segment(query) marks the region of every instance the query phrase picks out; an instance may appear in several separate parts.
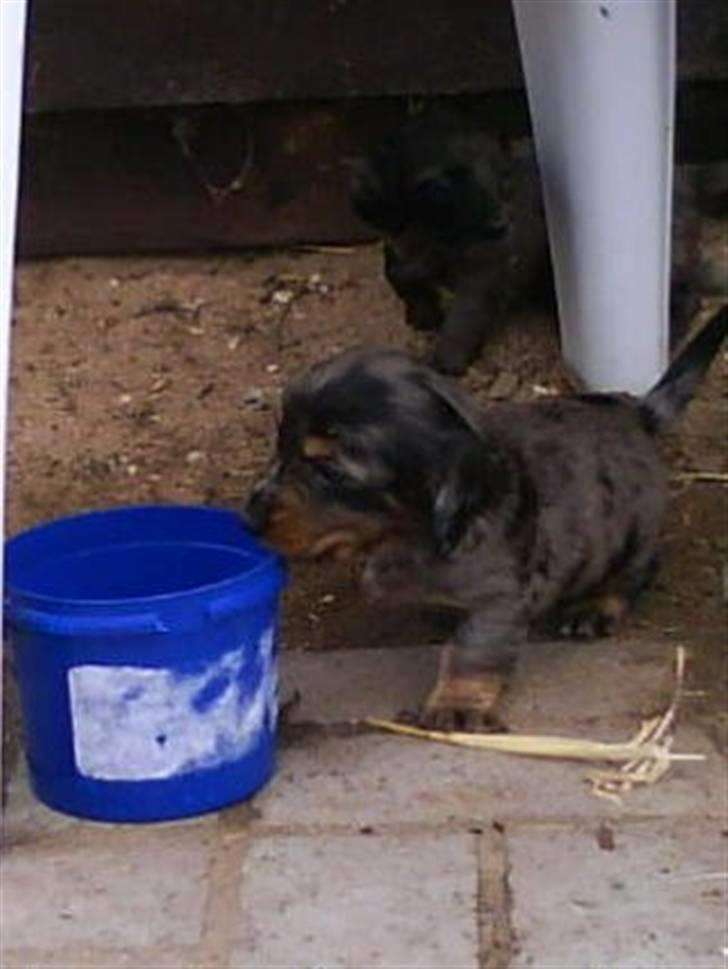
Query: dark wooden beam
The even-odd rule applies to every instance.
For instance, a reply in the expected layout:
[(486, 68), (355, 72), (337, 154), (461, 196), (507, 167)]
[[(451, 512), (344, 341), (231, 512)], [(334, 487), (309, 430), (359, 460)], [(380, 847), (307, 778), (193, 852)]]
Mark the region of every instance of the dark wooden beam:
[[(471, 93), (516, 89), (523, 84), (510, 0), (211, 0), (32, 0), (27, 67), (27, 104), (32, 112), (190, 104), (342, 98), (365, 96)], [(679, 7), (679, 75), (682, 81), (728, 80), (728, 3), (724, 0), (680, 0)]]
[[(345, 242), (371, 238), (366, 229), (353, 218), (348, 201), (348, 164), (406, 116), (408, 100), (400, 98), (369, 98), (318, 103), (246, 105), (32, 115), (25, 119), (19, 233), (20, 252), (26, 256), (79, 253), (166, 251), (196, 251), (234, 247)], [(728, 159), (728, 127), (725, 123), (728, 84), (682, 86), (678, 98), (677, 148), (679, 161), (707, 162)], [(485, 126), (509, 138), (529, 133), (526, 99), (519, 91), (452, 99), (479, 115)]]

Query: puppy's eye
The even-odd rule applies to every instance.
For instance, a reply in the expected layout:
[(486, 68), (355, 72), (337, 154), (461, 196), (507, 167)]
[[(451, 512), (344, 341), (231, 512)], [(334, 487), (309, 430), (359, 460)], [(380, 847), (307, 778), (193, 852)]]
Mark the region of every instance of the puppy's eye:
[(315, 459), (309, 459), (306, 463), (311, 474), (317, 479), (322, 482), (330, 485), (341, 484), (347, 480), (347, 476), (340, 465), (331, 460)]
[(415, 186), (415, 194), (419, 202), (436, 210), (450, 204), (451, 200), (452, 188), (450, 179), (445, 175), (434, 177), (434, 176), (422, 181)]

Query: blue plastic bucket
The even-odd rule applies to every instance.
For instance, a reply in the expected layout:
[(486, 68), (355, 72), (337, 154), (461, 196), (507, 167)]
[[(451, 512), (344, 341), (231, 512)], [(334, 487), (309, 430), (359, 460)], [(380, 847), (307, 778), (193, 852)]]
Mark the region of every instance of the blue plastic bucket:
[(278, 598), (286, 577), (280, 560), (247, 532), (236, 514), (218, 509), (169, 505), (132, 507), (93, 512), (44, 524), (15, 537), (6, 544), (6, 620), (20, 694), (30, 778), (36, 794), (46, 805), (71, 814), (105, 821), (151, 821), (194, 815), (246, 798), (265, 784), (274, 771), (277, 704), (277, 638)]

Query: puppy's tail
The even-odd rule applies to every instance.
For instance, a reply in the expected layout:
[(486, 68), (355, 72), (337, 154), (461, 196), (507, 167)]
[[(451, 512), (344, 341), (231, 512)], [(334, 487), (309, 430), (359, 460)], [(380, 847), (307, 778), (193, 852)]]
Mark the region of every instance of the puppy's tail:
[(640, 400), (639, 407), (645, 427), (652, 433), (657, 433), (670, 424), (690, 402), (698, 386), (728, 333), (728, 305), (721, 308), (679, 354), (656, 385)]

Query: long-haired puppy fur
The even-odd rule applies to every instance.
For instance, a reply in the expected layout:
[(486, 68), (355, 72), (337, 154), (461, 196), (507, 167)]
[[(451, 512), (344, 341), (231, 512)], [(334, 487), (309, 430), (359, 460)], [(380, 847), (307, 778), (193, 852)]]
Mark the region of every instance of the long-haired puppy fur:
[(385, 349), (351, 350), (315, 366), (286, 389), (275, 457), (250, 496), (245, 513), (252, 526), (285, 554), (297, 558), (362, 555), (364, 588), (371, 598), (446, 604), (461, 612), (461, 623), (443, 652), (439, 678), (420, 712), (421, 722), (442, 727), (486, 728), (495, 722), (494, 707), (514, 651), (532, 627), (544, 626), (563, 635), (586, 637), (607, 635), (650, 582), (656, 567), (656, 549), (667, 493), (665, 474), (654, 438), (686, 405), (728, 331), (728, 308), (723, 307), (679, 355), (656, 386), (641, 398), (612, 394), (587, 394), (528, 403), (496, 402), (481, 410), (449, 380), (400, 351)]
[(352, 166), (351, 195), (353, 210), (362, 220), (379, 231), (384, 239), (384, 270), (386, 278), (404, 304), (406, 322), (415, 329), (436, 331), (431, 363), (440, 372), (461, 375), (478, 354), (492, 324), (526, 294), (546, 296), (553, 306), (553, 291), (539, 181), (533, 156), (517, 158), (501, 141), (474, 123), (466, 114), (438, 107), (407, 122)]

